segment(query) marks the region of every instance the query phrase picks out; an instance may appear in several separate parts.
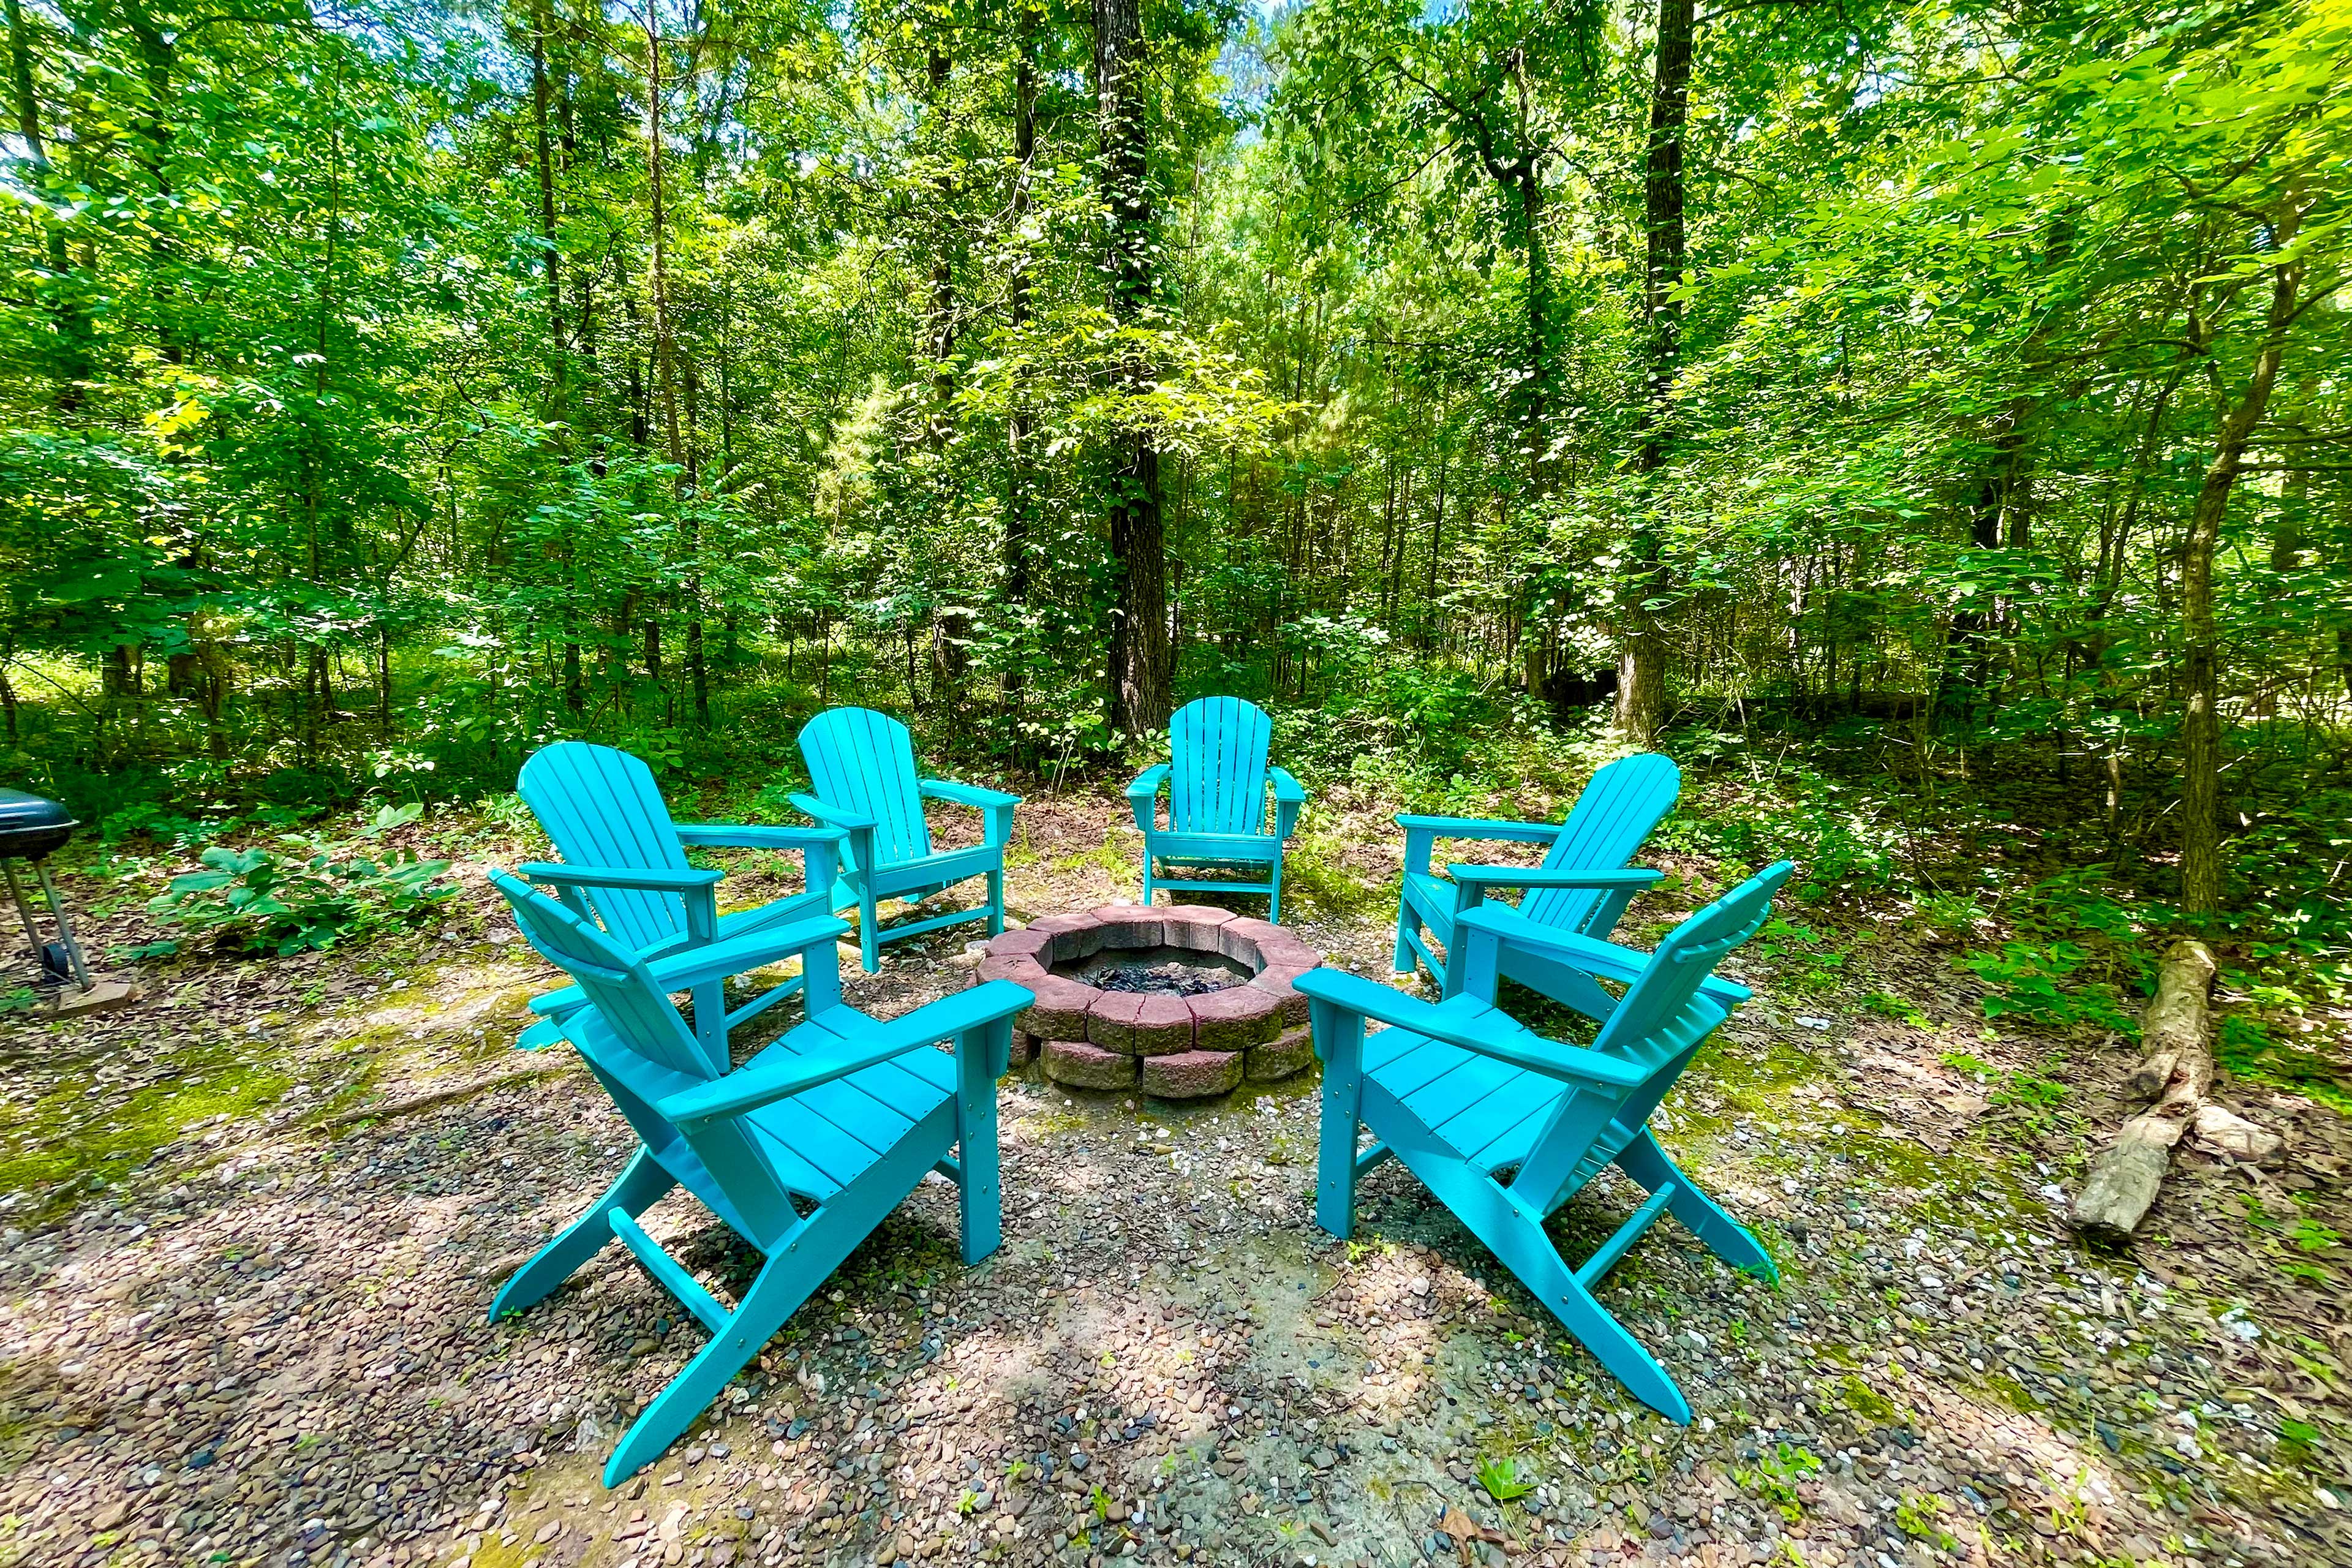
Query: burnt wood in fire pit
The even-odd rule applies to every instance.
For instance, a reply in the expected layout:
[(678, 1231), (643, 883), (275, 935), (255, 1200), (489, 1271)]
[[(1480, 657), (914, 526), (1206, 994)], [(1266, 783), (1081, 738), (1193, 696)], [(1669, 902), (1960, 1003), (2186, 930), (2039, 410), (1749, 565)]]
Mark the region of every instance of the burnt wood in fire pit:
[(1287, 1077), (1313, 1061), (1306, 999), (1290, 984), (1297, 975), (1319, 965), (1323, 956), (1285, 928), (1207, 907), (1108, 905), (1083, 913), (1048, 917), (990, 941), (978, 978), (1010, 978), (1032, 990), (1036, 1001), (1016, 1021), (1016, 1058), (1037, 1054), (1048, 1077), (1071, 1087), (1141, 1089), (1160, 1098), (1192, 1098), (1225, 1092), (1246, 1078), (1260, 1081)]

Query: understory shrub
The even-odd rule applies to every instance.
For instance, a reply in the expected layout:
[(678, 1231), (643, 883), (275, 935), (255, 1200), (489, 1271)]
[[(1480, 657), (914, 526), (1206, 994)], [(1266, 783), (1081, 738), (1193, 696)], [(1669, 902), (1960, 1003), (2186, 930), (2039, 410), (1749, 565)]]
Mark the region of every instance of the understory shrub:
[[(286, 848), (208, 847), (198, 858), (205, 869), (177, 876), (147, 908), (163, 923), (212, 934), (215, 946), (234, 950), (272, 950), (280, 954), (327, 948), (417, 921), (457, 890), (444, 879), (448, 861), (422, 858), (404, 847), (387, 854), (363, 852), (287, 835), (278, 840)], [(420, 805), (382, 808), (361, 838), (370, 841), (422, 816)]]

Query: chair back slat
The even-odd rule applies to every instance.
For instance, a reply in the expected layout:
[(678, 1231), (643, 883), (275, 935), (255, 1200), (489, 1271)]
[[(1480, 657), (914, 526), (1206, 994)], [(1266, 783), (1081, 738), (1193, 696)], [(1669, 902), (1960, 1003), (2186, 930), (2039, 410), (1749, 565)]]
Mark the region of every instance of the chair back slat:
[(1782, 860), (1689, 916), (1660, 944), (1604, 1024), (1591, 1048), (1648, 1069), (1641, 1082), (1626, 1087), (1580, 1085), (1554, 1110), (1513, 1184), (1533, 1206), (1547, 1211), (1594, 1165), (1613, 1157), (1645, 1123), (1727, 1010), (1697, 990), (1723, 956), (1753, 935), (1769, 916), (1771, 896), (1793, 871), (1793, 863)]
[(1769, 917), (1772, 897), (1793, 871), (1793, 862), (1783, 860), (1768, 868), (1688, 917), (1659, 944), (1641, 975), (1633, 982), (1594, 1043), (1594, 1048), (1625, 1053), (1640, 1049), (1682, 1026), (1691, 1027), (1690, 1009), (1703, 1003), (1697, 989), (1724, 956), (1751, 938)]
[[(689, 864), (650, 769), (640, 758), (608, 746), (567, 741), (542, 748), (523, 765), (517, 789), (565, 863), (635, 869), (688, 869)], [(584, 890), (585, 900), (605, 930), (628, 947), (641, 951), (688, 931), (684, 901), (675, 893), (601, 888)]]
[(1271, 729), (1270, 718), (1255, 705), (1234, 697), (1210, 697), (1192, 701), (1178, 710), (1171, 720), (1170, 827), (1174, 832), (1257, 835), (1265, 832), (1267, 763)]
[[(1625, 865), (1677, 801), (1680, 784), (1680, 770), (1670, 759), (1656, 753), (1638, 753), (1610, 763), (1597, 771), (1579, 796), (1543, 863), (1546, 868), (1615, 869)], [(1604, 896), (1597, 889), (1532, 889), (1521, 902), (1521, 913), (1557, 929), (1582, 931)]]
[[(813, 794), (826, 804), (870, 816), (877, 822), (873, 838), (876, 858), (887, 865), (928, 857), (933, 850), (919, 788), (919, 775), (907, 727), (887, 715), (863, 708), (835, 708), (817, 715), (799, 731), (798, 743), (811, 777)], [(855, 869), (852, 852), (845, 843), (845, 867)]]
[[(648, 1148), (659, 1152), (682, 1135), (654, 1106), (659, 1098), (719, 1076), (645, 964), (593, 922), (506, 872), (493, 870), (489, 879), (509, 903), (530, 945), (578, 983), (592, 1005), (572, 1025), (587, 1037), (582, 1050), (619, 1109)], [(761, 1236), (774, 1234), (793, 1222), (787, 1193), (754, 1134), (739, 1118), (708, 1122), (685, 1138), (740, 1215)]]

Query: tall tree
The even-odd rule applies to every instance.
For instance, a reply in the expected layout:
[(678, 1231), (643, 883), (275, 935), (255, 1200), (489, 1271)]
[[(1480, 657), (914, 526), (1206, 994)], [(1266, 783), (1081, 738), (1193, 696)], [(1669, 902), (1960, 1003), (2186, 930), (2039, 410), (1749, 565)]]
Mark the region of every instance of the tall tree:
[(1616, 722), (1626, 743), (1643, 749), (1654, 747), (1667, 718), (1664, 668), (1668, 646), (1656, 603), (1665, 588), (1661, 563), (1659, 479), (1673, 436), (1673, 401), (1682, 349), (1683, 306), (1681, 293), (1686, 268), (1685, 141), (1696, 41), (1696, 10), (1693, 0), (1658, 0), (1654, 31), (1653, 79), (1643, 153), (1643, 382), (1633, 462), (1637, 517), (1620, 608), (1620, 668)]
[(1106, 247), (1103, 264), (1110, 318), (1119, 336), (1115, 351), (1117, 380), (1130, 400), (1125, 428), (1118, 436), (1108, 517), (1109, 544), (1116, 581), (1108, 649), (1107, 718), (1115, 731), (1132, 738), (1166, 726), (1171, 710), (1172, 671), (1159, 445), (1139, 404), (1154, 378), (1150, 336), (1156, 323), (1156, 247), (1140, 0), (1093, 0), (1093, 66), (1099, 141), (1097, 178), (1105, 217)]

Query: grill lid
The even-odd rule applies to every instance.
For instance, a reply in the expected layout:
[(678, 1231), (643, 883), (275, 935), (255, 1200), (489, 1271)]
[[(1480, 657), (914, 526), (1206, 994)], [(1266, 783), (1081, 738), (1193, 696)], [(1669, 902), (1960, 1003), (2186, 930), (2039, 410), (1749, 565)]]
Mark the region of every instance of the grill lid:
[(35, 858), (47, 855), (67, 843), (79, 824), (59, 803), (20, 791), (0, 787), (0, 857)]

